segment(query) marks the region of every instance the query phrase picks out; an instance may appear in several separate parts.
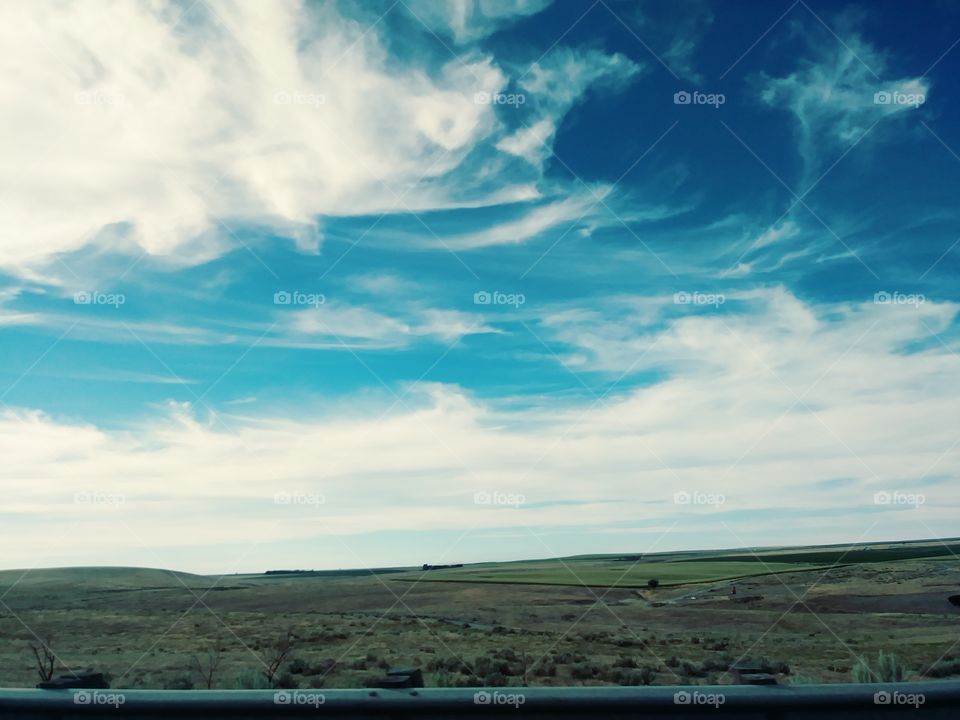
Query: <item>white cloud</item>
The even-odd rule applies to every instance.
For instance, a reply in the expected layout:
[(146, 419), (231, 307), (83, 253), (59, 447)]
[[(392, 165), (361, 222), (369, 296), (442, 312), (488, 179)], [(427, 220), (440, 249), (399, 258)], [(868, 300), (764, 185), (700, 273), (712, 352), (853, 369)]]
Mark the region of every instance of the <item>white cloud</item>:
[(888, 64), (885, 56), (843, 22), (840, 31), (845, 36), (842, 43), (834, 38), (807, 37), (809, 45), (816, 54), (816, 60), (803, 61), (798, 70), (782, 77), (766, 77), (760, 95), (762, 100), (769, 105), (786, 109), (795, 116), (800, 152), (805, 164), (805, 179), (808, 183), (814, 179), (813, 174), (822, 164), (821, 155), (832, 157), (834, 153), (826, 153), (837, 146), (846, 148), (859, 139), (880, 120), (893, 116), (904, 116), (915, 110), (915, 105), (904, 102), (883, 103), (875, 94), (886, 92), (928, 96), (930, 84), (927, 78), (885, 79)]
[(758, 236), (751, 245), (751, 249), (759, 249), (782, 241), (796, 236), (799, 232), (799, 228), (794, 221), (787, 220), (774, 227), (773, 225)]
[(475, 315), (458, 311), (439, 309), (430, 309), (422, 312), (422, 324), (416, 328), (415, 332), (419, 335), (439, 338), (447, 343), (468, 335), (481, 334), (498, 334), (502, 332), (483, 322)]
[[(739, 297), (747, 305), (723, 315), (698, 314), (645, 330), (621, 317), (567, 316), (549, 341), (571, 343), (590, 363), (583, 370), (622, 370), (653, 346), (637, 368), (669, 368), (663, 381), (595, 401), (506, 412), (448, 386), (427, 386), (381, 408), (297, 406), (292, 414), (198, 416), (187, 406), (175, 405), (130, 431), (108, 430), (26, 411), (0, 413), (0, 478), (6, 494), (0, 536), (0, 566), (27, 566), (42, 558), (49, 564), (131, 559), (123, 543), (135, 529), (137, 553), (150, 552), (151, 564), (170, 564), (176, 547), (204, 548), (210, 558), (220, 544), (238, 554), (251, 543), (297, 541), (285, 560), (300, 566), (344, 566), (341, 546), (323, 538), (392, 530), (415, 531), (541, 527), (581, 532), (581, 552), (590, 546), (592, 528), (648, 523), (666, 530), (675, 514), (735, 545), (708, 512), (690, 514), (670, 504), (673, 492), (698, 489), (726, 494), (725, 511), (772, 511), (769, 522), (751, 520), (757, 542), (783, 542), (783, 523), (799, 511), (814, 513), (819, 526), (806, 528), (806, 540), (855, 539), (877, 521), (868, 539), (929, 536), (931, 527), (948, 527), (960, 500), (954, 483), (926, 485), (922, 481), (960, 473), (955, 427), (948, 422), (959, 402), (956, 358), (929, 334), (943, 331), (957, 314), (957, 306), (929, 303), (919, 308), (869, 304), (809, 306), (780, 289)], [(873, 492), (897, 488), (920, 490), (928, 499), (919, 510), (874, 513)], [(514, 512), (474, 505), (473, 494), (484, 489), (525, 495), (531, 507)], [(315, 509), (274, 505), (275, 492), (323, 495), (326, 504)], [(74, 496), (85, 491), (124, 497), (122, 510), (76, 505)], [(657, 316), (651, 300), (635, 299), (632, 306), (648, 319)], [(71, 542), (46, 548), (39, 539), (55, 537), (69, 527)], [(837, 477), (851, 480), (834, 488), (823, 485)], [(185, 569), (219, 570), (199, 562)], [(668, 532), (662, 547), (675, 545)]]
[[(720, 307), (675, 303), (673, 293), (639, 298), (618, 298), (592, 310), (564, 310), (546, 314), (543, 322), (551, 331), (550, 337), (573, 349), (582, 367), (574, 369), (619, 373), (658, 369), (670, 372), (698, 368), (706, 378), (718, 369), (747, 376), (758, 373), (813, 379), (835, 359), (844, 361), (833, 369), (832, 375), (859, 373), (858, 366), (869, 367), (869, 382), (897, 387), (896, 379), (879, 372), (880, 360), (902, 344), (925, 341), (935, 343), (932, 333), (946, 330), (959, 310), (957, 304), (926, 301), (918, 305), (875, 304), (873, 296), (860, 303), (811, 307), (782, 287), (728, 292), (721, 287), (686, 288), (687, 293), (723, 295)], [(899, 373), (918, 374), (925, 361), (935, 362), (925, 370), (933, 374), (946, 371), (949, 354), (922, 353), (899, 356), (889, 367)]]
[[(553, 154), (553, 145), (562, 119), (576, 103), (584, 101), (587, 91), (596, 86), (616, 90), (624, 88), (642, 72), (643, 67), (620, 54), (608, 55), (598, 51), (558, 47), (529, 67), (517, 80), (520, 93), (524, 98), (525, 118), (513, 132), (500, 137), (495, 147), (507, 155), (521, 158), (540, 173)], [(584, 190), (582, 182), (576, 181), (573, 189), (560, 188), (568, 197), (547, 202), (529, 203), (521, 216), (508, 219), (492, 227), (465, 234), (444, 237), (444, 246), (464, 250), (495, 245), (523, 243), (551, 229), (589, 215), (595, 220), (602, 215), (603, 221), (617, 222), (600, 203), (609, 195), (611, 188), (603, 186)], [(636, 211), (622, 210), (624, 217)], [(660, 215), (665, 211), (657, 209), (654, 214)]]
[(295, 311), (292, 321), (293, 329), (306, 335), (323, 335), (334, 339), (355, 340), (367, 340), (391, 344), (411, 334), (412, 329), (410, 325), (401, 320), (361, 306), (351, 306), (330, 304), (313, 309)]
[(448, 236), (443, 240), (446, 245), (456, 250), (465, 250), (500, 245), (520, 244), (537, 237), (546, 231), (563, 226), (564, 231), (573, 223), (586, 216), (598, 213), (599, 201), (608, 195), (609, 188), (601, 187), (590, 192), (584, 191), (566, 198), (555, 200), (524, 209), (520, 215), (481, 230), (461, 235)]
[(644, 68), (620, 53), (609, 55), (596, 50), (581, 50), (562, 46), (555, 49), (530, 67), (519, 81), (520, 87), (532, 95), (534, 101), (543, 107), (553, 109), (568, 108), (578, 101), (589, 86), (597, 84), (605, 84), (612, 87), (621, 87), (636, 77)]
[(415, 282), (392, 273), (367, 273), (359, 275), (355, 275), (350, 278), (350, 284), (352, 288), (377, 296), (387, 296), (394, 297), (407, 296), (419, 290), (420, 286)]
[(539, 167), (545, 159), (550, 156), (556, 127), (552, 119), (544, 118), (529, 127), (523, 127), (512, 134), (501, 139), (496, 146), (499, 150), (525, 159)]
[[(0, 62), (10, 69), (0, 80), (0, 152), (5, 160), (0, 171), (0, 226), (5, 228), (0, 268), (45, 283), (68, 283), (72, 251), (89, 247), (138, 256), (147, 252), (177, 266), (206, 262), (237, 246), (241, 229), (289, 237), (301, 252), (318, 253), (323, 239), (323, 217), (481, 206), (538, 199), (543, 167), (564, 114), (593, 86), (621, 87), (641, 70), (623, 55), (558, 47), (518, 78), (518, 88), (528, 95), (530, 130), (506, 128), (495, 105), (474, 102), (477, 93), (495, 94), (507, 88), (507, 78), (492, 58), (472, 49), (442, 64), (424, 57), (395, 58), (381, 34), (387, 30), (341, 15), (336, 6), (292, 1), (272, 4), (215, 1), (182, 6), (98, 1), (4, 5), (0, 9)], [(545, 2), (478, 2), (436, 9), (459, 37), (474, 37), (497, 24), (539, 11)], [(515, 156), (529, 161), (523, 173), (517, 171)]]
[(376, 347), (380, 348), (405, 346), (419, 337), (435, 338), (445, 342), (450, 342), (466, 335), (491, 333), (497, 331), (483, 322), (476, 316), (452, 310), (425, 308), (399, 310), (399, 315), (389, 315), (361, 306), (353, 306), (340, 303), (329, 303), (314, 309), (298, 310), (292, 317), (289, 327), (293, 334), (278, 342), (282, 344), (287, 342), (298, 343), (297, 335), (310, 342), (324, 337), (330, 342), (351, 346)]
[(669, 44), (662, 51), (656, 44), (653, 48), (663, 62), (676, 74), (692, 82), (703, 83), (703, 75), (695, 69), (694, 57), (703, 37), (714, 22), (714, 15), (708, 3), (703, 0), (678, 0), (672, 3), (652, 2), (638, 3), (636, 14), (640, 34), (657, 43), (662, 38), (669, 38)]
[(584, 101), (587, 91), (593, 87), (601, 87), (616, 90), (622, 90), (642, 72), (643, 67), (619, 53), (608, 55), (596, 50), (583, 50), (561, 46), (553, 50), (525, 70), (517, 80), (525, 111), (519, 125), (512, 133), (501, 138), (495, 146), (503, 152), (526, 160), (539, 169), (553, 153), (554, 140), (562, 119), (576, 103)]
[[(500, 331), (485, 322), (481, 316), (450, 309), (431, 307), (420, 301), (413, 291), (417, 286), (397, 286), (403, 289), (381, 288), (389, 296), (378, 298), (376, 305), (387, 310), (375, 309), (371, 306), (326, 299), (314, 305), (303, 292), (304, 304), (270, 305), (271, 314), (265, 315), (262, 307), (248, 307), (241, 317), (230, 319), (219, 317), (195, 317), (190, 320), (170, 321), (134, 318), (118, 313), (90, 313), (83, 307), (73, 312), (49, 312), (21, 313), (5, 310), (0, 304), (0, 325), (31, 325), (52, 330), (59, 335), (75, 340), (128, 344), (218, 345), (239, 344), (246, 346), (312, 349), (397, 349), (407, 347), (421, 339), (450, 343), (466, 335), (496, 333)], [(132, 374), (129, 379), (137, 382), (139, 376)], [(169, 382), (182, 382), (177, 377)]]
[[(0, 81), (0, 153), (5, 158), (0, 173), (0, 226), (4, 227), (2, 266), (14, 269), (36, 267), (92, 241), (194, 262), (217, 255), (234, 242), (224, 224), (260, 223), (294, 237), (303, 248), (317, 247), (315, 217), (404, 208), (396, 195), (422, 177), (435, 178), (451, 171), (496, 125), (492, 108), (472, 102), (475, 91), (497, 92), (505, 79), (489, 58), (471, 55), (428, 73), (425, 67), (405, 65), (388, 55), (376, 32), (337, 14), (335, 7), (298, 3), (199, 3), (178, 8), (164, 3), (101, 2), (5, 4), (0, 9), (0, 61), (7, 69)], [(448, 187), (418, 188), (404, 201), (414, 207), (438, 207), (451, 201)]]
[(460, 43), (477, 40), (483, 38), (504, 26), (528, 16), (538, 13), (550, 5), (551, 0), (445, 0), (441, 2), (434, 0), (408, 0), (405, 4), (410, 13), (434, 32), (452, 35), (456, 42)]
[(144, 384), (177, 385), (197, 385), (199, 381), (185, 378), (144, 372), (128, 371), (112, 369), (108, 372), (102, 371), (70, 371), (63, 373), (60, 377), (85, 380), (92, 380), (102, 382)]

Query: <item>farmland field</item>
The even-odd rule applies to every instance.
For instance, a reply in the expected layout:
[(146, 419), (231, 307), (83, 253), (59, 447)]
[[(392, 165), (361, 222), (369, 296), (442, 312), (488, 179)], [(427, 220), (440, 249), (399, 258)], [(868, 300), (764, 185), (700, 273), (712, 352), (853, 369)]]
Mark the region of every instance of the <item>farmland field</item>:
[(479, 569), (464, 569), (433, 571), (417, 581), (452, 582), (486, 582), (495, 583), (561, 585), (604, 587), (646, 587), (649, 580), (656, 579), (660, 585), (666, 586), (708, 582), (771, 574), (808, 571), (827, 567), (805, 563), (769, 562), (763, 563), (745, 560), (711, 562), (703, 560), (651, 563), (632, 563), (612, 561), (573, 561), (526, 563)]
[(908, 679), (933, 679), (960, 671), (960, 609), (947, 600), (960, 591), (960, 566), (949, 545), (930, 542), (833, 548), (773, 548), (718, 552), (581, 557), (472, 565), (446, 569), (397, 568), (322, 572), (295, 571), (214, 577), (139, 568), (79, 568), (0, 572), (0, 686), (30, 686), (38, 680), (31, 645), (41, 636), (57, 654), (59, 671), (92, 669), (109, 673), (114, 687), (206, 688), (202, 667), (217, 657), (212, 687), (255, 687), (281, 636), (289, 631), (293, 647), (275, 681), (289, 687), (361, 687), (392, 666), (422, 667), (428, 685), (570, 685), (730, 683), (729, 664), (744, 657), (766, 665), (783, 682), (850, 682), (857, 659), (895, 651)]

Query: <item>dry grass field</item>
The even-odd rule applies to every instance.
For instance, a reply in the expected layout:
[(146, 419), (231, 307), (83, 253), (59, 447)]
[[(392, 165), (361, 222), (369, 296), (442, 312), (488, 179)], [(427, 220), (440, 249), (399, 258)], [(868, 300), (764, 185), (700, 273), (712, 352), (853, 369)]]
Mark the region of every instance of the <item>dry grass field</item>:
[[(267, 682), (262, 673), (278, 655), (279, 638), (289, 633), (291, 648), (279, 665), (274, 684), (293, 687), (360, 687), (392, 666), (422, 667), (428, 685), (565, 685), (731, 683), (728, 666), (741, 657), (761, 661), (784, 682), (848, 682), (858, 657), (875, 658), (880, 651), (896, 652), (907, 679), (926, 679), (925, 670), (938, 660), (960, 658), (960, 610), (946, 599), (960, 592), (960, 561), (940, 544), (869, 547), (844, 559), (842, 550), (764, 550), (760, 560), (740, 553), (663, 555), (640, 558), (591, 557), (430, 570), (410, 569), (374, 575), (307, 573), (210, 577), (135, 568), (81, 568), (0, 572), (0, 686), (31, 686), (39, 680), (31, 645), (45, 639), (58, 657), (57, 672), (93, 669), (109, 673), (114, 687), (180, 688), (249, 687)], [(661, 581), (657, 588), (646, 587), (651, 577)]]

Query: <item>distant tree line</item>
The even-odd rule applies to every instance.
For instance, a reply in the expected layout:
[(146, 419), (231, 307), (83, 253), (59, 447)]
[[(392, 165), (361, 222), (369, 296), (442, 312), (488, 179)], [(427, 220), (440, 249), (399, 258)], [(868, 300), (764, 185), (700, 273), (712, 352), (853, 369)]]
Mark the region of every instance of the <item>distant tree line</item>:
[(437, 570), (458, 568), (464, 567), (462, 563), (457, 564), (441, 564), (437, 565), (425, 564), (422, 565), (422, 571)]

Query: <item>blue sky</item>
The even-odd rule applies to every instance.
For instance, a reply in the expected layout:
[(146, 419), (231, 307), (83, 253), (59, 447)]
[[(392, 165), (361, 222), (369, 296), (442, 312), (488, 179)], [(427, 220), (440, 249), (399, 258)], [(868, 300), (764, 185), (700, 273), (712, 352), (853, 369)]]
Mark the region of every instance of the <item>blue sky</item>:
[(35, 5), (4, 9), (0, 45), (4, 65), (0, 221), (0, 480), (6, 488), (0, 565), (127, 564), (210, 571), (455, 562), (586, 553), (957, 535), (958, 311), (960, 139), (955, 81), (960, 61), (960, 11), (946, 3), (727, 2), (413, 1), (374, 3), (200, 3)]

